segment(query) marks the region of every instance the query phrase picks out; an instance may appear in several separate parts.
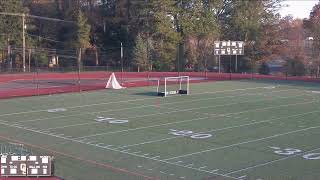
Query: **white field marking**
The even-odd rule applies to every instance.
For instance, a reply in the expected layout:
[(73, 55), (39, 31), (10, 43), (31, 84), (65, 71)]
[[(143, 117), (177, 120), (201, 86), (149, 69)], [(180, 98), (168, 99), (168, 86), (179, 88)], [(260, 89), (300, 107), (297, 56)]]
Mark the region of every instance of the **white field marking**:
[(248, 88), (244, 88), (231, 90), (227, 90), (217, 91), (209, 92), (193, 93), (189, 94), (192, 95), (207, 94), (211, 94), (222, 93), (226, 92), (241, 91), (249, 90), (260, 89), (265, 89), (270, 86), (259, 86), (261, 87)]
[[(102, 105), (118, 103), (124, 103), (140, 101), (151, 99), (161, 99), (161, 97), (153, 97), (149, 98), (145, 98), (128, 100), (111, 102), (98, 103), (82, 105), (78, 106), (56, 107), (58, 108), (62, 108), (71, 109), (85, 107), (95, 106)], [(210, 94), (226, 92), (240, 91), (258, 89), (265, 89), (266, 86), (262, 87), (249, 88), (239, 89), (229, 90), (223, 91), (207, 92), (190, 94), (189, 96), (193, 95), (208, 94), (208, 93)], [(43, 112), (49, 110), (47, 109), (43, 109), (41, 110), (26, 111), (20, 112), (10, 113), (4, 114), (0, 114), (0, 118), (2, 116), (8, 116), (12, 115), (23, 114), (39, 112)], [(286, 90), (289, 91), (289, 89)]]
[(294, 134), (294, 133), (306, 131), (308, 130), (320, 128), (320, 126), (313, 126), (315, 127), (310, 127), (293, 131), (287, 132), (265, 137), (252, 140), (241, 142), (233, 144), (220, 147), (211, 149), (209, 149), (197, 152), (186, 154), (178, 156), (165, 159), (162, 161), (168, 161), (174, 159), (175, 159), (192, 156), (194, 155), (198, 155), (203, 153), (210, 152), (214, 151), (228, 148), (245, 144), (253, 143), (254, 142), (258, 142), (264, 140), (271, 139), (286, 135), (290, 134)]
[(156, 157), (151, 157), (151, 159), (159, 159), (161, 157), (159, 156), (154, 156)]
[(221, 169), (215, 169), (211, 171), (213, 173), (219, 171)]
[(56, 127), (52, 128), (44, 129), (45, 130), (53, 130), (66, 128), (70, 127), (79, 126), (87, 125), (96, 124), (101, 124), (101, 122), (90, 122), (86, 123), (78, 124), (73, 124), (69, 125)]
[[(94, 137), (109, 134), (113, 134), (125, 132), (134, 131), (144, 129), (153, 128), (162, 126), (166, 126), (169, 125), (182, 123), (195, 121), (199, 120), (206, 119), (210, 118), (210, 115), (209, 117), (202, 117), (189, 120), (180, 121), (169, 123), (155, 125), (142, 127), (129, 129), (122, 130), (109, 132), (99, 133), (85, 136), (79, 137), (79, 139), (82, 138)], [(233, 113), (226, 113), (229, 114), (241, 114), (246, 112), (257, 111), (265, 110), (270, 109), (281, 107), (285, 107), (295, 105), (308, 104), (316, 102), (320, 102), (318, 101), (309, 101), (311, 102), (298, 103), (282, 105), (278, 106), (274, 106), (263, 108), (256, 109), (239, 112)], [(226, 114), (222, 114), (222, 115), (215, 116), (211, 116), (212, 117), (216, 117), (223, 116)]]
[[(115, 109), (104, 111), (98, 111), (85, 113), (81, 113), (69, 115), (65, 115), (52, 117), (36, 119), (26, 120), (20, 121), (16, 121), (22, 123), (29, 122), (40, 121), (54, 119), (60, 118), (71, 117), (82, 115), (91, 114), (103, 113), (107, 112), (120, 111), (134, 109), (149, 107), (157, 107), (157, 106), (153, 104), (151, 105), (147, 105), (137, 106), (126, 108)], [(230, 97), (230, 98), (242, 96), (253, 95), (257, 95), (262, 93), (246, 93), (241, 95), (241, 94), (229, 96), (216, 97), (210, 98), (203, 98), (192, 100), (180, 101), (176, 102), (166, 103), (160, 104), (162, 105), (177, 104), (189, 102), (195, 102), (199, 101), (208, 100), (228, 98)], [(291, 91), (289, 90), (279, 90), (281, 91), (277, 91), (265, 92), (266, 93), (274, 93), (286, 91)]]
[(134, 152), (131, 153), (135, 154), (140, 154), (141, 152), (142, 151), (138, 151)]
[(183, 162), (184, 161), (178, 161), (173, 163), (178, 164), (179, 164)]
[[(255, 121), (251, 123), (243, 124), (235, 126), (231, 126), (217, 129), (209, 130), (210, 131), (199, 132), (202, 133), (209, 133), (221, 131), (226, 130), (243, 127), (253, 125), (259, 124), (281, 119), (285, 119), (287, 118), (300, 116), (315, 113), (320, 112), (320, 111), (312, 111), (310, 112), (302, 113), (294, 115), (286, 116), (275, 118), (273, 118), (261, 121)], [(185, 137), (180, 136), (177, 136), (173, 137), (161, 139), (150, 141), (134, 144), (123, 146), (120, 147), (123, 148), (129, 147), (136, 146), (153, 143), (158, 142), (165, 141), (173, 139), (183, 138)]]
[(305, 91), (309, 93), (320, 94), (320, 91)]
[(136, 146), (147, 144), (158, 142), (165, 141), (173, 139), (182, 138), (181, 136), (179, 137), (180, 136), (177, 136), (173, 137), (161, 139), (150, 141), (148, 141), (140, 143), (132, 144), (124, 146), (121, 146), (121, 148), (131, 147)]
[[(149, 114), (131, 117), (124, 117), (127, 119), (131, 119), (144, 117), (151, 116), (159, 115), (168, 114), (179, 112), (184, 112), (194, 110), (204, 109), (216, 107), (223, 107), (242, 103), (253, 102), (266, 101), (278, 99), (289, 98), (301, 97), (305, 95), (297, 95), (299, 96), (284, 97), (268, 99), (263, 99), (252, 101), (245, 101), (232, 103), (220, 105), (208, 106), (195, 108), (185, 109), (181, 109), (169, 108), (171, 109), (175, 109), (174, 111), (170, 111), (158, 113)], [(48, 129), (50, 130), (57, 129), (61, 129), (71, 127), (86, 125), (89, 125), (101, 123), (102, 122), (89, 122), (87, 123), (73, 124), (69, 125), (51, 128)], [(111, 112), (123, 110), (131, 109), (133, 108), (121, 108), (123, 109), (121, 109), (105, 111), (102, 112)], [(21, 121), (17, 121), (22, 123), (24, 122), (28, 122), (39, 121), (39, 118), (38, 120), (33, 120)], [(82, 114), (77, 114), (75, 115), (69, 115), (69, 117), (72, 116), (78, 116)], [(177, 104), (175, 103), (166, 103), (162, 105), (173, 104)], [(142, 107), (154, 106), (156, 105), (146, 105), (148, 106), (144, 106)], [(226, 98), (231, 97), (229, 96), (225, 97), (218, 97), (221, 98)], [(45, 120), (50, 119), (54, 119), (52, 118), (44, 118), (46, 119)], [(230, 96), (232, 97), (238, 97), (240, 96)], [(139, 107), (133, 107), (136, 108), (140, 108), (141, 106)], [(207, 100), (211, 98), (208, 98), (204, 100)], [(217, 98), (212, 98), (215, 99), (219, 99)], [(93, 113), (88, 113), (91, 114), (95, 114)], [(207, 113), (202, 113), (205, 114), (209, 114)], [(230, 117), (232, 116), (228, 116), (226, 117)], [(44, 119), (40, 119), (40, 120), (44, 120)], [(275, 91), (278, 92), (280, 91)], [(271, 93), (273, 92), (268, 92)], [(53, 117), (56, 118), (58, 117)]]
[[(167, 114), (171, 114), (172, 113), (188, 111), (195, 110), (210, 108), (217, 107), (221, 107), (238, 104), (240, 103), (253, 102), (257, 102), (255, 101), (242, 101), (244, 102), (239, 102), (226, 104), (220, 105), (209, 106), (196, 108), (184, 109), (178, 109), (172, 108), (170, 109), (175, 109), (174, 111), (170, 111), (166, 112), (156, 113), (143, 115), (131, 117), (127, 117), (127, 119), (129, 118), (131, 119), (144, 117), (151, 116)], [(43, 130), (48, 130), (61, 129), (71, 127), (87, 125), (98, 124), (102, 122), (89, 122), (87, 123), (73, 124), (64, 126), (60, 126), (52, 128), (45, 129)], [(28, 122), (39, 121), (39, 119), (38, 120), (22, 121), (17, 121), (20, 122)], [(303, 96), (305, 95), (298, 95), (300, 96), (286, 97), (280, 97), (283, 98), (290, 98)], [(267, 99), (268, 100), (280, 99), (278, 98), (275, 98), (271, 99)], [(263, 100), (256, 100), (259, 101), (265, 101), (266, 99), (261, 99)], [(206, 114), (211, 115), (208, 113), (200, 113), (202, 114)], [(71, 115), (73, 116), (77, 116), (80, 114), (75, 114), (77, 115)], [(52, 118), (46, 118), (46, 120), (49, 119), (54, 119)], [(45, 119), (40, 119), (40, 120), (44, 120)], [(228, 116), (226, 117), (230, 117), (232, 116)], [(120, 109), (122, 110), (124, 110), (125, 109)], [(119, 110), (119, 109), (117, 110), (118, 112)], [(227, 97), (222, 97), (225, 98)], [(232, 97), (234, 97), (233, 95)], [(106, 112), (105, 110), (104, 112)], [(214, 113), (213, 115), (215, 115)], [(54, 118), (56, 118), (55, 116)]]
[[(156, 99), (154, 98), (140, 98), (142, 99), (137, 99), (121, 101), (110, 102), (100, 103), (90, 104), (77, 106), (63, 107), (57, 107), (60, 108), (73, 109), (78, 108), (94, 106), (110, 104), (119, 103), (126, 103), (138, 101), (141, 101), (149, 99)], [(39, 112), (45, 112), (49, 110), (47, 109), (41, 109), (43, 110), (39, 110), (29, 111), (19, 112), (4, 114), (0, 114), (0, 118), (2, 116), (8, 116), (12, 115), (25, 114)], [(161, 97), (156, 97), (159, 98)]]
[[(74, 93), (73, 94), (67, 93), (61, 93), (59, 94), (50, 94), (42, 96), (38, 96), (37, 99), (45, 99), (54, 97), (55, 99), (57, 96), (60, 97), (74, 95), (79, 96), (83, 96), (83, 93)], [(84, 93), (87, 94), (91, 94), (98, 95), (103, 93), (107, 91), (104, 89), (100, 89), (102, 90), (92, 91), (85, 91)], [(212, 91), (214, 92), (193, 93), (193, 95), (201, 94), (214, 93), (218, 93), (222, 91)], [(248, 90), (253, 89), (253, 88), (247, 88), (243, 89), (235, 89), (231, 91), (235, 91)], [(20, 98), (20, 100), (29, 100), (30, 97), (26, 97), (24, 98)], [(9, 101), (13, 101), (10, 99), (4, 99), (0, 101), (2, 102)], [(264, 87), (258, 87), (254, 88), (255, 89), (258, 89), (268, 87), (266, 86)], [(131, 88), (130, 91), (133, 92), (138, 92), (141, 90), (135, 91), (131, 91)], [(126, 95), (132, 95), (130, 94), (124, 94)], [(227, 91), (223, 91), (224, 92), (228, 92), (229, 90)], [(129, 91), (130, 90), (128, 88), (127, 91)], [(25, 80), (23, 79), (18, 79), (21, 80)], [(118, 93), (114, 93), (112, 94), (116, 94)], [(122, 95), (124, 95), (123, 94), (119, 94)], [(288, 87), (290, 87), (289, 85)], [(146, 87), (145, 89), (147, 89)], [(192, 95), (191, 93), (190, 95)]]
[(238, 179), (243, 179), (247, 177), (247, 175), (243, 175), (245, 176), (238, 177)]
[[(93, 114), (105, 112), (119, 111), (138, 108), (151, 107), (156, 105), (144, 105), (142, 106), (136, 106), (132, 108), (124, 108), (111, 110), (103, 111), (98, 111), (86, 113), (75, 114), (69, 115), (58, 116), (45, 118), (35, 119), (19, 121), (16, 122), (29, 122), (40, 121), (53, 119), (69, 117), (78, 116), (80, 115)], [(191, 102), (205, 100), (212, 99), (227, 98), (227, 96), (225, 96), (224, 97), (208, 98), (200, 99), (189, 101), (183, 101), (184, 104), (184, 102)], [(165, 103), (161, 105), (174, 104), (182, 103), (182, 102), (174, 102), (170, 103)], [(228, 96), (229, 97), (234, 97), (239, 96), (241, 95), (238, 95), (234, 96)], [(244, 94), (243, 96), (247, 95), (248, 94)], [(275, 91), (273, 92), (278, 92), (276, 91)]]
[[(155, 161), (156, 162), (160, 162), (166, 164), (172, 165), (185, 168), (190, 169), (201, 172), (213, 174), (219, 176), (228, 178), (232, 179), (236, 179), (234, 177), (218, 173), (213, 173), (209, 171), (197, 169), (198, 168), (187, 167), (183, 165), (176, 164), (169, 162), (161, 160), (149, 158), (142, 155), (135, 154), (128, 152), (122, 152), (122, 151), (111, 148), (108, 146), (106, 146), (101, 149), (111, 150), (110, 151), (121, 153), (132, 156), (142, 158), (149, 160)], [(11, 125), (0, 121), (0, 124), (10, 127), (15, 127), (13, 128), (21, 129), (32, 132), (49, 136), (61, 139), (68, 140), (71, 142), (78, 143), (89, 146), (101, 148), (102, 147), (99, 147), (94, 144), (89, 144), (72, 139), (60, 136), (57, 136), (53, 134), (47, 134), (39, 131), (33, 130), (26, 128), (22, 128), (14, 126)]]
[(311, 150), (304, 152), (300, 153), (289, 156), (286, 156), (286, 157), (274, 160), (259, 164), (252, 166), (237, 170), (227, 173), (225, 174), (228, 175), (233, 174), (245, 171), (256, 168), (269, 165), (274, 163), (277, 162), (293, 158), (299, 156), (309, 153), (320, 150), (320, 148), (318, 148), (316, 149)]

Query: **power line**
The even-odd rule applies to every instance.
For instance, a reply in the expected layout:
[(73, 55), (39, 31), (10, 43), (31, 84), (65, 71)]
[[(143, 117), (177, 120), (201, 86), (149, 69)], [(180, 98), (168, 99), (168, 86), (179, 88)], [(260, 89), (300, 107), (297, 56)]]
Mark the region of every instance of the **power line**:
[(66, 43), (62, 41), (59, 41), (48, 38), (41, 36), (31, 34), (27, 33), (25, 33), (29, 36), (36, 37), (47, 40), (48, 41), (60, 43)]
[(64, 20), (60, 19), (44, 17), (40, 16), (31, 15), (23, 13), (18, 13), (4, 12), (0, 12), (0, 15), (2, 15), (17, 16), (22, 17), (22, 33), (23, 39), (22, 37), (23, 43), (22, 57), (23, 59), (23, 70), (25, 71), (26, 66), (25, 59), (26, 59), (25, 54), (25, 19), (26, 17), (38, 19), (46, 20), (50, 21), (63, 22), (69, 23), (76, 24), (75, 22), (71, 21)]
[(53, 18), (46, 17), (33, 15), (21, 13), (16, 13), (4, 12), (0, 12), (0, 15), (6, 15), (15, 16), (19, 16), (23, 17), (23, 16), (32, 18), (46, 20), (50, 21), (63, 22), (75, 24), (77, 23), (73, 21), (65, 20), (61, 19)]

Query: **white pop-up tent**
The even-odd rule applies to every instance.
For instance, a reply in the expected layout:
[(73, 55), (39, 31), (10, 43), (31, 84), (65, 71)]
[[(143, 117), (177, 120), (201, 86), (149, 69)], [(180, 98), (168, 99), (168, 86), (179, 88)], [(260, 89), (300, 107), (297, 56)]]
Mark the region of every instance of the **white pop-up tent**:
[(112, 73), (109, 78), (109, 79), (105, 88), (108, 89), (123, 89), (126, 87), (122, 87), (117, 80), (115, 75), (116, 74)]

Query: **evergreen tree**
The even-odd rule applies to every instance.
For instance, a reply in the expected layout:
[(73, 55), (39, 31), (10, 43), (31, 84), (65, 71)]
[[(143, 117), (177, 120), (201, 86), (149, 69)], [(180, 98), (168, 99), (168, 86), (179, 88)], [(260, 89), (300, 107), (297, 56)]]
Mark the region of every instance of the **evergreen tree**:
[(136, 44), (134, 48), (134, 52), (133, 58), (134, 56), (134, 63), (136, 67), (137, 65), (138, 71), (140, 71), (147, 70), (149, 65), (148, 58), (147, 42), (143, 40), (144, 39), (140, 36), (142, 35), (138, 35), (136, 40)]
[(91, 46), (90, 41), (90, 32), (91, 28), (89, 24), (87, 22), (87, 18), (84, 13), (80, 10), (78, 11), (77, 24), (77, 40), (76, 38), (77, 45), (78, 47), (83, 48), (85, 49), (90, 47)]
[[(11, 44), (17, 45), (20, 46), (22, 45), (22, 18), (21, 16), (1, 15), (0, 16), (0, 46), (6, 46), (7, 44), (7, 40), (9, 40)], [(24, 7), (23, 8), (23, 4), (21, 0), (13, 0), (9, 1), (0, 1), (0, 12), (15, 13), (27, 13), (28, 9)]]
[(178, 45), (181, 39), (180, 35), (177, 31), (177, 24), (175, 23), (177, 16), (177, 8), (174, 0), (153, 0), (151, 3), (153, 24), (152, 29), (152, 37), (153, 41), (155, 41), (154, 45), (155, 51), (155, 59), (156, 63), (160, 65), (160, 68), (164, 70), (174, 70), (174, 63), (176, 59)]
[(214, 41), (219, 38), (220, 30), (220, 25), (216, 15), (216, 10), (220, 8), (217, 0), (216, 2), (197, 0), (188, 0), (190, 1), (185, 1), (180, 5), (181, 11), (179, 18), (180, 22), (180, 31), (183, 38), (183, 41), (186, 48), (185, 56), (187, 59), (186, 65), (189, 66), (198, 67), (198, 69), (202, 69), (206, 68), (207, 64), (213, 62), (208, 62), (213, 59), (213, 51)]

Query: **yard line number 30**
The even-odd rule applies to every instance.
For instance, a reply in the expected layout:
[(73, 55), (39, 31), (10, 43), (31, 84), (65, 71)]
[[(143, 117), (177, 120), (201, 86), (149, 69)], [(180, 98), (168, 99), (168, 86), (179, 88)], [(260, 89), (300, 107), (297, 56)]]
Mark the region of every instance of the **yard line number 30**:
[(273, 149), (275, 154), (282, 155), (290, 156), (293, 155), (302, 155), (303, 158), (307, 160), (320, 160), (320, 153), (308, 153), (306, 154), (302, 152), (304, 151), (299, 149), (293, 148), (285, 148), (283, 149), (279, 147), (271, 147), (269, 148)]

